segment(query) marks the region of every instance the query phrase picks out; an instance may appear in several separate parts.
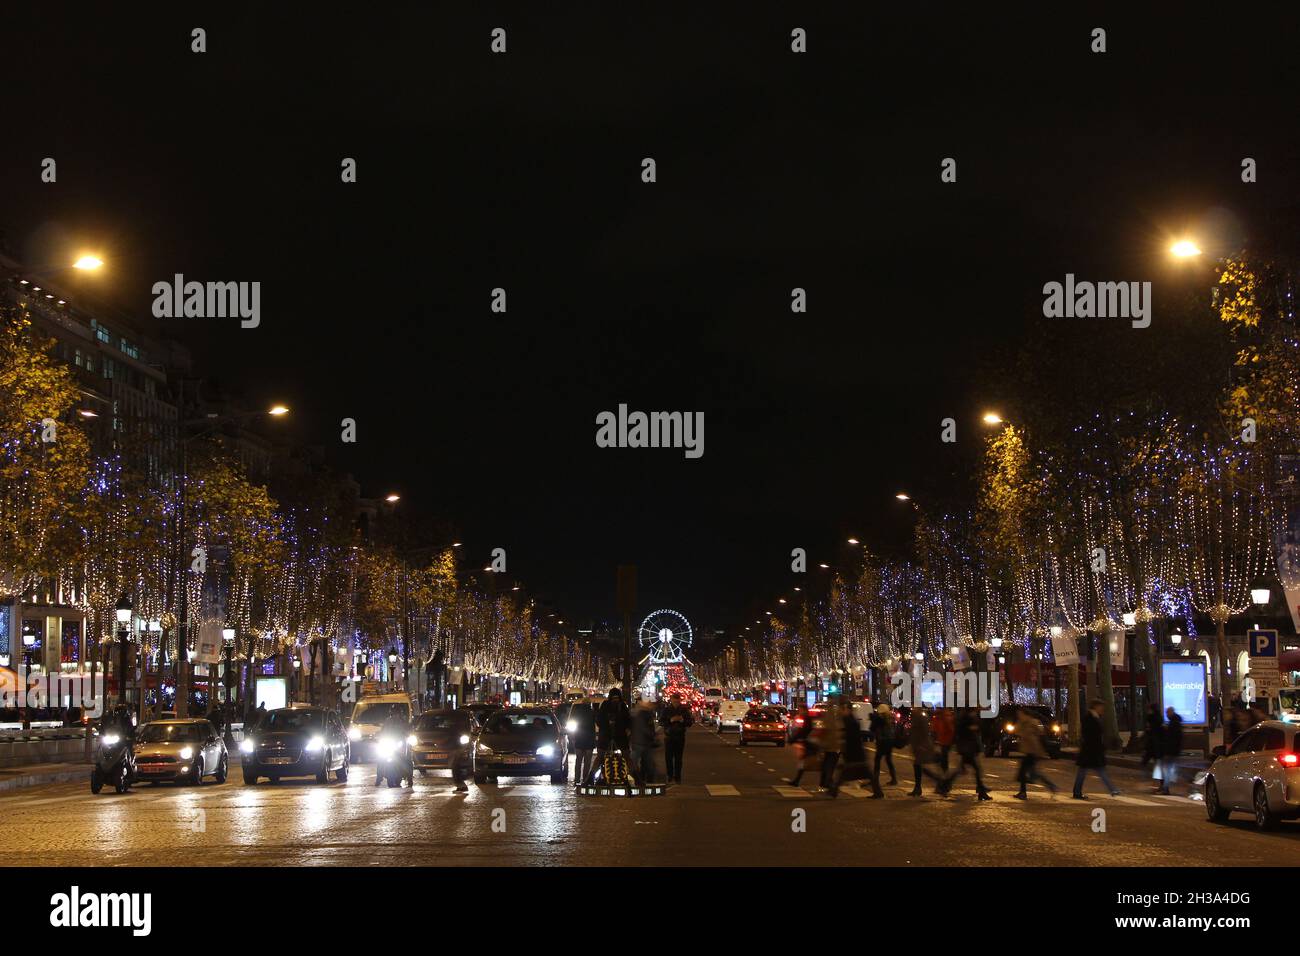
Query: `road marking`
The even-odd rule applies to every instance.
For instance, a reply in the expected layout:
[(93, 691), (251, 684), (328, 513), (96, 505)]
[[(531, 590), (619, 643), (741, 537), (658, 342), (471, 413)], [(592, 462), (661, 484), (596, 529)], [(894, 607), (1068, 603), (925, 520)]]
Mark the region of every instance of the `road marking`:
[(847, 795), (851, 797), (860, 799), (869, 797), (871, 792), (870, 790), (859, 787), (840, 787), (839, 793)]
[(1127, 796), (1118, 796), (1109, 798), (1116, 801), (1131, 805), (1144, 806), (1150, 807), (1157, 806), (1161, 806), (1164, 804)]
[(777, 791), (781, 796), (789, 798), (802, 798), (808, 796), (808, 792), (801, 788), (787, 785), (774, 785), (773, 789)]
[(731, 785), (718, 785), (710, 784), (705, 786), (710, 796), (738, 796), (740, 792), (737, 788)]

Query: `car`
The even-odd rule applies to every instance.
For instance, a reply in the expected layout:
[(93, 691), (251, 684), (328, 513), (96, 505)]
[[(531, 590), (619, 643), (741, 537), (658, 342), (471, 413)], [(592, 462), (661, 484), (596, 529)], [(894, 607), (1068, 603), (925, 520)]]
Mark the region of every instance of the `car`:
[(1215, 758), (1204, 777), (1204, 801), (1208, 820), (1225, 824), (1233, 811), (1253, 812), (1257, 828), (1263, 830), (1272, 829), (1280, 820), (1300, 818), (1300, 755), (1296, 752), (1300, 744), (1300, 725), (1277, 720), (1266, 720), (1243, 732), (1228, 746), (1215, 747), (1213, 753)]
[(471, 714), (464, 710), (441, 709), (424, 713), (416, 718), (411, 731), (410, 749), (413, 766), (423, 775), (432, 770), (450, 770), (458, 766), (466, 777), (473, 774), (474, 740), (478, 730)]
[(205, 776), (211, 775), (219, 785), (226, 782), (228, 774), (228, 753), (224, 741), (208, 719), (196, 718), (153, 720), (137, 729), (134, 746), (137, 780), (154, 782), (169, 781), (199, 785)]
[[(1043, 743), (1046, 751), (1051, 759), (1060, 759), (1061, 753), (1063, 728), (1055, 719), (1050, 709), (1044, 706), (1030, 705), (1018, 705), (1018, 709), (1032, 712), (1042, 724), (1044, 729)], [(987, 741), (985, 747), (985, 755), (989, 757), (998, 755), (1004, 758), (1009, 757), (1012, 751), (1018, 750), (1018, 738), (1015, 732), (1015, 720), (1009, 717), (1001, 725), (997, 734)]]
[(283, 777), (314, 776), (319, 783), (327, 783), (329, 772), (334, 771), (339, 782), (346, 781), (350, 763), (349, 739), (336, 712), (319, 707), (291, 708), (286, 707), (267, 711), (253, 734), (245, 737), (240, 746), (244, 783), (255, 786), (260, 777), (268, 777), (273, 784)]
[(385, 722), (395, 715), (406, 724), (411, 720), (411, 700), (404, 694), (387, 694), (363, 698), (357, 703), (347, 728), (348, 738), (351, 744), (350, 757), (351, 762), (361, 762), (375, 759), (377, 737)]
[(563, 733), (553, 712), (548, 708), (519, 706), (501, 709), (489, 715), (475, 742), (473, 779), (478, 783), (495, 782), (498, 776), (549, 776), (552, 783), (564, 783), (568, 778), (568, 737)]
[(758, 708), (750, 710), (742, 719), (737, 744), (745, 747), (752, 742), (767, 741), (783, 748), (787, 742), (786, 733), (786, 725), (780, 714), (769, 708)]

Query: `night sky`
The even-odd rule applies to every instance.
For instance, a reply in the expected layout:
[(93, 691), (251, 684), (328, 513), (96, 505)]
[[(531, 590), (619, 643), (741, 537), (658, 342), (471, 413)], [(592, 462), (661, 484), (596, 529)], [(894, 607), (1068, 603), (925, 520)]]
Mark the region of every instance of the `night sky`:
[[(198, 370), (258, 403), (286, 402), (294, 441), (324, 445), (330, 463), (357, 476), (367, 496), (400, 490), (404, 507), (455, 522), (475, 562), (504, 546), (511, 573), (573, 617), (612, 617), (615, 565), (637, 563), (642, 611), (674, 606), (699, 625), (734, 630), (791, 585), (790, 548), (807, 547), (811, 563), (842, 561), (849, 533), (889, 549), (906, 540), (912, 517), (893, 492), (936, 500), (963, 496), (983, 438), (978, 415), (1008, 395), (1014, 355), (1042, 318), (1042, 284), (1073, 272), (1085, 278), (1156, 281), (1156, 322), (1139, 334), (1175, 350), (1179, 333), (1159, 320), (1168, 239), (1198, 229), (1225, 245), (1276, 225), (1276, 211), (1295, 206), (1299, 174), (1295, 19), (1251, 27), (1232, 11), (1211, 18), (1173, 4), (1142, 22), (1118, 13), (923, 14), (888, 20), (874, 10), (811, 18), (792, 4), (720, 4), (680, 13), (545, 4), (399, 14), (372, 7), (214, 15), (161, 8), (156, 14), (45, 4), (7, 7), (3, 84), (7, 113), (0, 159), (0, 225), (12, 250), (34, 267), (92, 247), (109, 262), (93, 288), (131, 315), (149, 317), (152, 283), (172, 277), (262, 283), (262, 326), (242, 331), (237, 320), (169, 319), (165, 332), (192, 345)], [(680, 450), (597, 449), (595, 416), (624, 402), (632, 409), (705, 412), (705, 456), (688, 461)], [(957, 418), (959, 443), (940, 444), (939, 420)], [(1092, 27), (1108, 28), (1108, 53), (1089, 52)], [(208, 53), (190, 53), (191, 27), (208, 29)], [(341, 418), (358, 420), (358, 444), (339, 442)], [(1243, 156), (1259, 161), (1259, 183), (1240, 183)], [(808, 54), (790, 53), (791, 28), (808, 30)], [(358, 183), (340, 183), (341, 158), (357, 158)], [(44, 156), (58, 160), (58, 184), (38, 180)], [(808, 314), (790, 313), (790, 290), (807, 289)], [(958, 159), (958, 183), (940, 183), (942, 158)], [(492, 55), (489, 32), (508, 30), (508, 53)], [(507, 289), (508, 313), (488, 311), (495, 286)], [(645, 156), (657, 160), (658, 183), (640, 182)], [(1087, 374), (1063, 354), (1061, 376)]]

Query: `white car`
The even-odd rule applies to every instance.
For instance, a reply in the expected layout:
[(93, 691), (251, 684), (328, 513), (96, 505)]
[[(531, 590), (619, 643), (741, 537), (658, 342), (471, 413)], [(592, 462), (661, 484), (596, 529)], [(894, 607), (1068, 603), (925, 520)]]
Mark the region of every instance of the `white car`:
[(1237, 737), (1228, 747), (1215, 747), (1215, 759), (1206, 773), (1204, 791), (1207, 816), (1212, 822), (1225, 823), (1233, 810), (1253, 813), (1257, 827), (1268, 830), (1280, 820), (1300, 817), (1300, 757), (1297, 753), (1300, 725), (1271, 720), (1257, 724)]

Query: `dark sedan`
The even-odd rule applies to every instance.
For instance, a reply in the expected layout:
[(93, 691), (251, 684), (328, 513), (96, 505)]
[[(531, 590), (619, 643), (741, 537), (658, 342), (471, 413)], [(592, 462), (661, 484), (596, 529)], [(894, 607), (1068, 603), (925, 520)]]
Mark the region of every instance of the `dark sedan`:
[(413, 743), (411, 749), (413, 765), (422, 775), (431, 770), (451, 770), (457, 766), (466, 777), (472, 773), (474, 764), (474, 736), (477, 730), (471, 715), (463, 710), (444, 709), (424, 713), (417, 717), (412, 728)]
[(474, 758), (474, 779), (476, 783), (494, 782), (498, 776), (534, 776), (549, 775), (552, 783), (564, 783), (568, 777), (568, 748), (567, 739), (550, 708), (505, 708), (489, 716), (476, 742)]
[(349, 764), (349, 742), (337, 713), (322, 708), (285, 708), (268, 711), (252, 736), (245, 738), (240, 747), (244, 781), (248, 785), (256, 784), (260, 777), (268, 777), (273, 784), (283, 777), (314, 776), (319, 783), (327, 783), (329, 773), (334, 770), (339, 781), (346, 781)]
[[(1061, 755), (1062, 737), (1062, 727), (1055, 719), (1050, 709), (1044, 706), (1020, 705), (1017, 709), (1031, 712), (1042, 724), (1044, 729), (1043, 744), (1050, 758), (1059, 759)], [(1013, 752), (1019, 750), (1018, 737), (1015, 732), (1015, 717), (1011, 714), (1006, 714), (1001, 721), (999, 734), (993, 741), (986, 743), (985, 751), (987, 757), (997, 755), (1006, 758)]]

